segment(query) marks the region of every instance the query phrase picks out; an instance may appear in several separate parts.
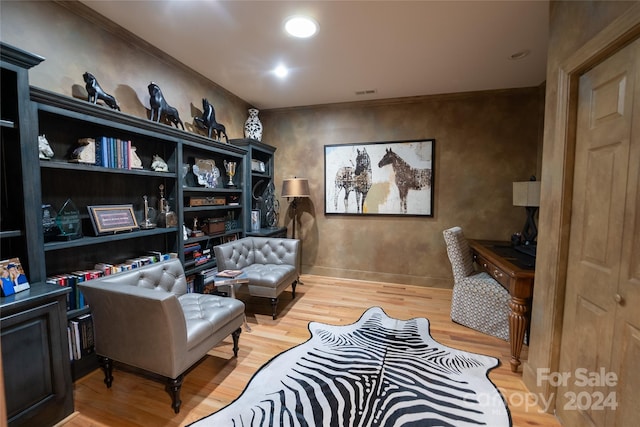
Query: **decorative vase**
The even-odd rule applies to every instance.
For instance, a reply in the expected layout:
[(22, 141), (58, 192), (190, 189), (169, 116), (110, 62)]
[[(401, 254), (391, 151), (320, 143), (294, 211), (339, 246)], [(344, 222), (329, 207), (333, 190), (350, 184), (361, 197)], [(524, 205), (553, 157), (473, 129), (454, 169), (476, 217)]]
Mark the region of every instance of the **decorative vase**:
[(259, 110), (254, 108), (248, 109), (249, 115), (245, 123), (244, 132), (246, 138), (255, 139), (253, 140), (261, 141), (262, 137), (262, 133), (263, 127), (258, 116)]

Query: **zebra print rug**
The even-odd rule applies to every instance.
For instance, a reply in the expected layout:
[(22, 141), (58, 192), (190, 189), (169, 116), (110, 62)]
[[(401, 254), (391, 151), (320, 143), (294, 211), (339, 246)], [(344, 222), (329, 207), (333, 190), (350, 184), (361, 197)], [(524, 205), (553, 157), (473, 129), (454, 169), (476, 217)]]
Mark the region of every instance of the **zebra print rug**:
[(421, 426), (511, 426), (510, 414), (502, 397), (486, 374), (500, 362), (496, 358), (466, 352), (443, 346), (430, 337), (428, 319), (418, 318), (404, 321), (388, 317), (380, 307), (367, 309), (358, 322), (345, 326), (334, 326), (311, 322), (309, 328), (312, 335), (308, 341), (273, 358), (255, 374), (240, 397), (221, 410), (192, 424), (192, 427), (217, 426)]

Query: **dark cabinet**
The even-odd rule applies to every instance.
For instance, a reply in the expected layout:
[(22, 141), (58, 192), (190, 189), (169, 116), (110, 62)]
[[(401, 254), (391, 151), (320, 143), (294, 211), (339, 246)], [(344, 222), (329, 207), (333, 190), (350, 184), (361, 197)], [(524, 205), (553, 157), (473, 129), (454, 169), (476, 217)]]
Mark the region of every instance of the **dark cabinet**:
[(38, 283), (31, 285), (30, 289), (2, 299), (0, 324), (2, 356), (7, 414), (9, 426), (23, 426), (52, 425), (74, 412), (73, 395), (67, 339), (66, 295), (70, 289)]

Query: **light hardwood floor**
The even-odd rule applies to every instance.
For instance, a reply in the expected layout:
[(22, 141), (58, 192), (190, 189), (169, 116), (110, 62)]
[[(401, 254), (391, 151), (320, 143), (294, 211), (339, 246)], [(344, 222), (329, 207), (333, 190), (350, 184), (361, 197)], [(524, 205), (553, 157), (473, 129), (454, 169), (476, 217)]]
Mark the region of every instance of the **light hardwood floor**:
[[(107, 426), (183, 426), (215, 412), (238, 397), (254, 373), (275, 355), (307, 340), (310, 336), (307, 327), (310, 320), (342, 326), (357, 321), (366, 309), (373, 306), (381, 306), (389, 316), (401, 319), (424, 317), (429, 319), (431, 335), (436, 341), (448, 346), (499, 358), (502, 364), (490, 372), (489, 377), (502, 392), (510, 410), (514, 426), (560, 426), (555, 417), (543, 412), (540, 407), (534, 404), (535, 396), (528, 392), (521, 379), (521, 374), (511, 373), (509, 366), (509, 347), (508, 343), (453, 323), (449, 318), (451, 290), (394, 284), (348, 280), (309, 275), (303, 275), (294, 300), (288, 290), (281, 295), (277, 320), (271, 320), (269, 299), (253, 298), (239, 292), (238, 297), (247, 303), (247, 318), (251, 331), (242, 330), (238, 359), (233, 358), (230, 338), (216, 347), (192, 370), (186, 375), (181, 392), (182, 403), (181, 412), (176, 416), (170, 406), (170, 398), (164, 389), (164, 383), (132, 372), (124, 367), (115, 365), (113, 386), (108, 390), (103, 382), (103, 372), (97, 369), (74, 384), (75, 413), (59, 424), (66, 427)], [(522, 359), (527, 360), (527, 346), (523, 350)]]

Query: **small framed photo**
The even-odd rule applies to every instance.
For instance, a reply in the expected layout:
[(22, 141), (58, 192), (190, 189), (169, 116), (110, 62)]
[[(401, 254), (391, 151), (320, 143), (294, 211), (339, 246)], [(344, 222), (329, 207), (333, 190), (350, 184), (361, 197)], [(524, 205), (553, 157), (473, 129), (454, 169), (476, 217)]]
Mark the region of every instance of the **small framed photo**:
[(114, 205), (92, 206), (87, 206), (93, 227), (96, 235), (100, 235), (126, 231), (132, 231), (140, 228), (136, 220), (132, 205), (128, 205)]
[(19, 258), (11, 258), (11, 259), (0, 261), (0, 269), (1, 291), (3, 297), (9, 296), (15, 293), (30, 289), (30, 285), (21, 265)]

